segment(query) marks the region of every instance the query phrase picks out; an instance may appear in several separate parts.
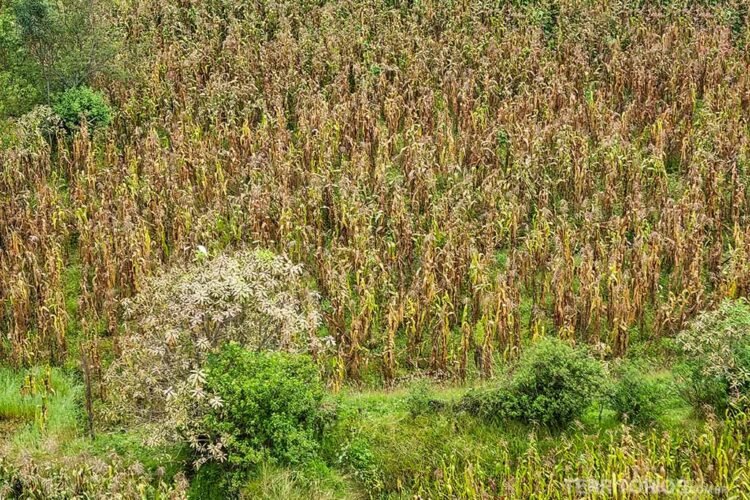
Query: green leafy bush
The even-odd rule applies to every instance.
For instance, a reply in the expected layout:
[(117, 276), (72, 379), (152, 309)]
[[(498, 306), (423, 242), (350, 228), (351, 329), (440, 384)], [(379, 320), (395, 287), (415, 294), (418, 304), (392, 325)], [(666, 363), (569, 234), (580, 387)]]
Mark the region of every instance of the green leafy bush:
[(539, 342), (524, 353), (512, 378), (511, 391), (515, 399), (518, 415), (522, 420), (555, 427), (563, 427), (577, 418), (589, 407), (601, 390), (605, 381), (602, 364), (581, 348), (575, 348), (558, 339), (548, 338)]
[(53, 107), (54, 111), (60, 116), (65, 127), (70, 131), (78, 130), (84, 119), (91, 130), (106, 127), (111, 121), (113, 112), (102, 93), (85, 86), (68, 89), (58, 96)]
[(554, 428), (564, 427), (580, 416), (601, 392), (605, 381), (602, 365), (583, 349), (573, 347), (559, 339), (545, 338), (537, 343), (523, 354), (515, 370), (501, 387), (493, 390), (469, 393), (459, 405), (463, 409), (491, 420), (516, 419), (529, 423), (539, 424)]
[(206, 439), (205, 458), (225, 463), (231, 471), (242, 475), (252, 471), (262, 462), (296, 465), (317, 457), (323, 425), (327, 419), (323, 404), (324, 388), (317, 368), (308, 356), (277, 352), (254, 352), (231, 342), (210, 358), (206, 370), (206, 390), (213, 402), (211, 411), (204, 417), (200, 431), (195, 434), (200, 439)]
[(518, 406), (518, 401), (513, 391), (510, 383), (506, 381), (499, 387), (490, 389), (470, 390), (459, 402), (456, 408), (457, 409), (482, 418), (489, 421), (497, 422), (508, 419), (518, 419), (522, 416)]
[(750, 393), (750, 305), (746, 299), (724, 301), (716, 310), (703, 313), (686, 329), (677, 336), (677, 343), (684, 356), (684, 363), (677, 369), (681, 379), (680, 389), (684, 397), (700, 412), (714, 412), (721, 415), (728, 411), (741, 411), (748, 408)]
[(657, 421), (665, 409), (665, 402), (668, 389), (665, 384), (644, 377), (644, 367), (631, 363), (621, 365), (616, 371), (619, 378), (613, 385), (608, 398), (610, 406), (614, 409), (620, 420), (638, 425), (646, 425)]
[(191, 500), (222, 500), (232, 496), (231, 485), (227, 480), (222, 467), (216, 463), (210, 463), (202, 466), (197, 472), (190, 482), (190, 486), (186, 497)]
[[(0, 4), (0, 119), (20, 116), (27, 112), (40, 100), (41, 90), (38, 85), (39, 76), (24, 46), (24, 42), (19, 31), (18, 22), (12, 8), (3, 8)], [(4, 127), (0, 126), (0, 131)]]

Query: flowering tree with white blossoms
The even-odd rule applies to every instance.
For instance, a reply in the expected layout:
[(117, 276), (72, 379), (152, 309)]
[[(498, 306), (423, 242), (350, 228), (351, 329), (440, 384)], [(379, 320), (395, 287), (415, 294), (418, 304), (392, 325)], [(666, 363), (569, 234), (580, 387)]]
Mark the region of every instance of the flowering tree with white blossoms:
[(145, 424), (152, 430), (151, 439), (153, 443), (186, 439), (200, 456), (221, 460), (221, 446), (203, 439), (199, 423), (208, 410), (222, 405), (222, 400), (204, 391), (205, 375), (203, 369), (208, 355), (230, 340), (252, 350), (278, 350), (319, 354), (324, 346), (316, 335), (320, 320), (317, 295), (310, 286), (301, 266), (293, 264), (286, 257), (259, 250), (250, 250), (211, 258), (204, 254), (192, 264), (174, 268), (149, 280), (138, 295), (124, 303), (127, 330), (121, 341), (121, 355), (111, 364), (104, 377), (110, 395), (100, 410), (101, 418), (112, 423), (127, 422)]

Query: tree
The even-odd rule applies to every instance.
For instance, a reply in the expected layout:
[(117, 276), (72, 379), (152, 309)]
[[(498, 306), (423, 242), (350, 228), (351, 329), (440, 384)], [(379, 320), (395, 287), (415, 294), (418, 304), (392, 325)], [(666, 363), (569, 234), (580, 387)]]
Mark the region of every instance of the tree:
[(105, 5), (97, 0), (15, 0), (5, 7), (0, 7), (0, 79), (0, 116), (19, 116), (41, 102), (51, 105), (55, 95), (71, 88), (79, 87), (91, 82), (96, 75), (110, 70), (117, 46), (117, 33), (108, 21)]
[(55, 41), (58, 37), (58, 27), (53, 19), (52, 9), (46, 0), (19, 0), (12, 6), (18, 31), (28, 53), (34, 58), (40, 69), (46, 92), (48, 104), (51, 95), (52, 85), (52, 70), (55, 58), (54, 49)]
[(35, 103), (39, 100), (40, 94), (37, 86), (38, 76), (36, 72), (36, 66), (29, 58), (22, 39), (17, 29), (16, 21), (11, 11), (0, 9), (0, 119), (9, 116), (17, 116), (23, 114)]

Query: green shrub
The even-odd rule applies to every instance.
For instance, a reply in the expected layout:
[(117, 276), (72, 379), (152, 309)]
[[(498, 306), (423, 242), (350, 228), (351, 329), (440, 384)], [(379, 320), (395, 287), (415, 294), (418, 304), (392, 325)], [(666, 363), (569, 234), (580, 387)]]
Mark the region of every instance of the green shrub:
[(462, 409), (490, 420), (516, 419), (528, 423), (540, 424), (553, 428), (563, 428), (581, 415), (601, 392), (605, 379), (601, 363), (588, 354), (584, 349), (572, 347), (559, 339), (545, 338), (524, 352), (515, 370), (499, 389), (468, 393), (459, 405)]
[[(56, 94), (92, 81), (99, 75), (106, 74), (114, 77), (118, 69), (116, 56), (121, 39), (121, 32), (116, 25), (105, 2), (73, 0), (13, 0), (0, 4), (0, 82), (8, 83), (7, 88), (0, 87), (0, 115), (19, 116), (27, 112), (35, 105), (44, 103), (50, 104)], [(72, 118), (78, 121), (78, 112)]]
[(103, 94), (88, 87), (82, 86), (68, 89), (56, 98), (53, 109), (60, 117), (67, 130), (74, 131), (81, 127), (82, 120), (85, 120), (90, 130), (107, 127), (112, 118), (112, 111)]
[(726, 300), (715, 310), (701, 314), (689, 327), (677, 336), (677, 343), (684, 357), (684, 363), (677, 369), (681, 380), (680, 388), (683, 395), (699, 412), (714, 412), (722, 416), (726, 411), (741, 411), (748, 408), (750, 392), (750, 304), (744, 299), (732, 301)]
[(667, 394), (667, 387), (662, 383), (644, 377), (643, 366), (629, 363), (621, 366), (617, 369), (618, 379), (613, 385), (608, 397), (609, 403), (621, 421), (632, 423), (636, 425), (646, 425), (655, 422), (663, 413), (665, 409), (664, 401)]
[(317, 456), (324, 422), (326, 418), (323, 404), (324, 390), (317, 368), (307, 356), (277, 352), (271, 353), (249, 351), (231, 342), (209, 359), (206, 371), (206, 392), (218, 401), (204, 418), (203, 431), (214, 446), (222, 449), (231, 472), (247, 473), (253, 471), (262, 462), (294, 465), (303, 463)]
[[(41, 90), (38, 84), (39, 76), (29, 55), (24, 46), (24, 41), (21, 35), (16, 15), (11, 8), (4, 8), (0, 3), (0, 120), (25, 114), (40, 100)], [(6, 125), (2, 124), (0, 128), (0, 134)]]
[(458, 403), (457, 409), (482, 418), (488, 421), (497, 422), (508, 419), (518, 419), (522, 416), (518, 406), (518, 401), (509, 383), (506, 382), (498, 388), (478, 390), (474, 389), (469, 391)]
[(601, 390), (605, 380), (602, 365), (586, 351), (581, 348), (575, 348), (558, 339), (548, 338), (537, 343), (522, 355), (519, 364), (512, 377), (511, 390), (514, 397), (518, 415), (522, 420), (554, 427), (563, 427), (577, 418), (589, 407)]

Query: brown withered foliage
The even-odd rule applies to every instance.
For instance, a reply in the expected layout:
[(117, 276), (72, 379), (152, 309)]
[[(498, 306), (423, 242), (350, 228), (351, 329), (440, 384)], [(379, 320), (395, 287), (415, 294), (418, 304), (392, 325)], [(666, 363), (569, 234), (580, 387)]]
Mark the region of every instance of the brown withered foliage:
[[(559, 0), (546, 2), (351, 0), (328, 1), (130, 0), (118, 3), (109, 16), (127, 36), (118, 60), (128, 77), (98, 82), (118, 112), (110, 130), (26, 146), (0, 151), (0, 328), (5, 336), (1, 356), (16, 363), (66, 359), (70, 326), (85, 317), (98, 337), (117, 336), (122, 299), (135, 295), (159, 268), (192, 258), (198, 244), (214, 251), (251, 244), (287, 255), (312, 273), (324, 305), (323, 323), (336, 341), (336, 380), (355, 379), (374, 369), (388, 382), (410, 368), (463, 378), (473, 370), (490, 377), (493, 358), (516, 356), (523, 337), (552, 332), (574, 341), (606, 345), (615, 356), (625, 353), (634, 336), (670, 335), (718, 298), (745, 296), (750, 289), (750, 238), (747, 189), (750, 160), (750, 39), (746, 4), (740, 0), (713, 2), (660, 2)], [(64, 278), (71, 265), (80, 270), (78, 308), (69, 307)]]

